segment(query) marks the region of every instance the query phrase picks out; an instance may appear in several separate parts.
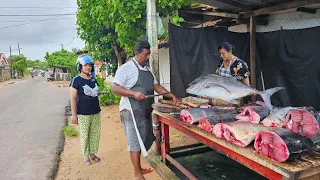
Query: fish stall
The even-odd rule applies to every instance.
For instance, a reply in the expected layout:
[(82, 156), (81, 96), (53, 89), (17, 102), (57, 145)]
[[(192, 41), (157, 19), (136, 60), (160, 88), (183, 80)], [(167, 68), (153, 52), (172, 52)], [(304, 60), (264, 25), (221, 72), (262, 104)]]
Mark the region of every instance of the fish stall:
[[(186, 91), (193, 96), (182, 98), (182, 105), (174, 105), (172, 101), (164, 100), (160, 99), (158, 103), (153, 103), (153, 119), (154, 123), (161, 123), (161, 138), (157, 138), (157, 144), (160, 144), (158, 151), (161, 153), (161, 158), (164, 163), (169, 162), (190, 179), (198, 179), (169, 155), (175, 149), (170, 149), (170, 145), (169, 128), (172, 127), (179, 131), (256, 172), (267, 178), (276, 180), (281, 179), (320, 179), (320, 133), (319, 129), (320, 119), (319, 113), (312, 107), (273, 107), (270, 100), (271, 95), (284, 88), (276, 87), (263, 91), (259, 91), (254, 88), (245, 85), (233, 78), (229, 78), (216, 75), (202, 75), (191, 83)], [(249, 103), (245, 105), (240, 104), (237, 99), (254, 94), (261, 95), (264, 102)], [(234, 105), (232, 106), (221, 106), (212, 102), (212, 99), (220, 99)]]

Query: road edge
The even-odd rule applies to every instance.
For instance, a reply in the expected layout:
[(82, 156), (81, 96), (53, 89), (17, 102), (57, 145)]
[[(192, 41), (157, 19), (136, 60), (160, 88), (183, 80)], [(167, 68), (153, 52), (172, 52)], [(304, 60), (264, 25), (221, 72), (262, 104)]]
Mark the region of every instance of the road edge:
[(58, 141), (58, 145), (55, 151), (55, 156), (53, 160), (52, 167), (49, 172), (46, 179), (51, 180), (55, 179), (58, 173), (60, 161), (61, 161), (61, 154), (64, 150), (65, 142), (65, 136), (62, 131), (61, 129), (68, 124), (68, 117), (70, 113), (71, 109), (70, 101), (67, 101), (67, 105), (65, 106), (64, 121), (64, 122), (61, 128), (60, 129), (60, 135)]

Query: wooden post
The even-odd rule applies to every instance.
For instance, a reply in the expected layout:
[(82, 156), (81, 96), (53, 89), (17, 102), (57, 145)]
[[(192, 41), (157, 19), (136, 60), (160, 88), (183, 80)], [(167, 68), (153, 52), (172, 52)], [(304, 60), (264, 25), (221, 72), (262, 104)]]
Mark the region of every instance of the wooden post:
[[(252, 16), (250, 18), (250, 63), (251, 81), (251, 86), (255, 88), (256, 88), (256, 17)], [(252, 95), (251, 100), (253, 102), (257, 101), (256, 100), (256, 96), (254, 95)]]
[(147, 28), (148, 32), (147, 33), (148, 37), (148, 41), (150, 44), (151, 48), (150, 62), (151, 68), (158, 82), (160, 82), (159, 69), (159, 64), (158, 45), (157, 31), (156, 12), (156, 0), (147, 0)]

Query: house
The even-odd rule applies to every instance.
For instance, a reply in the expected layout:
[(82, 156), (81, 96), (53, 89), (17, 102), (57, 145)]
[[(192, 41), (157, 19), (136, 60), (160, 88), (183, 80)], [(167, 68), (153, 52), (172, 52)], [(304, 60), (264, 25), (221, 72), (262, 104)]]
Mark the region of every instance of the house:
[(0, 53), (0, 66), (1, 66), (9, 65), (9, 62), (8, 62), (6, 57), (4, 53)]
[(11, 77), (11, 69), (10, 71), (11, 60), (7, 59), (4, 53), (0, 53), (0, 81), (5, 81), (10, 79)]
[[(71, 67), (67, 66), (61, 66), (55, 65), (57, 66), (53, 66), (53, 74), (54, 80), (59, 81), (67, 81), (71, 80)], [(53, 78), (48, 78), (51, 79)]]

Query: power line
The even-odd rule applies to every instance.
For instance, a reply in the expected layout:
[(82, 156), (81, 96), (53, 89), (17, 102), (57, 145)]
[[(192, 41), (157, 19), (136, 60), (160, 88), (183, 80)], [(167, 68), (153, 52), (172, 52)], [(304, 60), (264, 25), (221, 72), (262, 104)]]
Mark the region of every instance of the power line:
[(11, 16), (9, 17), (14, 16), (64, 16), (73, 15), (77, 15), (74, 13), (70, 13), (66, 14), (41, 14), (43, 15), (39, 14), (14, 14), (10, 15), (4, 14), (0, 14), (0, 16), (4, 16), (8, 17)]
[(52, 18), (50, 19), (46, 19), (34, 21), (26, 23), (20, 24), (9, 26), (4, 27), (0, 27), (0, 29), (6, 29), (7, 28), (21, 26), (31, 24), (44, 21), (58, 20), (69, 19), (74, 19), (72, 18), (64, 18), (56, 19)]
[(74, 41), (75, 37), (72, 37), (74, 38), (70, 41), (72, 42), (70, 42), (66, 45), (65, 46), (65, 47), (68, 46)]

